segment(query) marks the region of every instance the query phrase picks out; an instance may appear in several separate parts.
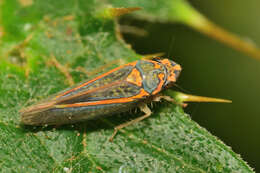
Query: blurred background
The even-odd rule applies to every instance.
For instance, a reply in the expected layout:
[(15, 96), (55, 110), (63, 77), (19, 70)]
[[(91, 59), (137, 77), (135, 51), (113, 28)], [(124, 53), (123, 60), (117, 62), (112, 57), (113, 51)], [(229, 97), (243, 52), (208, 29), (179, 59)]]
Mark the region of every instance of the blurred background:
[[(197, 95), (223, 98), (232, 100), (233, 104), (203, 103), (192, 103), (185, 109), (196, 122), (226, 143), (256, 170), (260, 171), (260, 132), (260, 62), (230, 48), (223, 44), (218, 42), (183, 25), (174, 23), (151, 23), (129, 17), (121, 17), (120, 24), (134, 26), (147, 32), (147, 36), (141, 36), (130, 34), (123, 35), (127, 43), (131, 44), (134, 50), (141, 54), (149, 54), (161, 52), (165, 52), (165, 57), (170, 57), (182, 65), (183, 69), (182, 73), (177, 83), (183, 92)], [(240, 0), (224, 0), (212, 1), (190, 0), (189, 2), (198, 10), (212, 21), (225, 29), (253, 42), (260, 47), (260, 24), (259, 20), (260, 16), (259, 10), (260, 4), (260, 0), (252, 0), (248, 1)]]

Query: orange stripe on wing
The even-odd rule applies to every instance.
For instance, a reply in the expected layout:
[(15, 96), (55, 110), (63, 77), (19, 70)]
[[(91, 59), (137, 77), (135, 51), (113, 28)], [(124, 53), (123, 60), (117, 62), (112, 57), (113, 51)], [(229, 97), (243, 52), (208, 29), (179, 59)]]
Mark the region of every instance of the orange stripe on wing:
[(138, 95), (126, 98), (113, 99), (105, 100), (96, 101), (90, 102), (85, 102), (70, 104), (59, 105), (55, 105), (55, 108), (59, 108), (76, 107), (82, 107), (89, 106), (102, 105), (106, 104), (121, 103), (125, 103), (133, 101), (136, 99), (146, 98), (145, 97), (145, 96), (149, 96), (149, 92), (148, 94), (144, 89), (141, 89), (140, 93)]
[(77, 90), (80, 89), (80, 88), (85, 86), (105, 76), (124, 67), (127, 66), (135, 66), (137, 62), (137, 61), (123, 65), (111, 70), (110, 71), (103, 74), (91, 80), (80, 85), (65, 92), (60, 94), (61, 95), (58, 95), (54, 98), (56, 99), (69, 93)]

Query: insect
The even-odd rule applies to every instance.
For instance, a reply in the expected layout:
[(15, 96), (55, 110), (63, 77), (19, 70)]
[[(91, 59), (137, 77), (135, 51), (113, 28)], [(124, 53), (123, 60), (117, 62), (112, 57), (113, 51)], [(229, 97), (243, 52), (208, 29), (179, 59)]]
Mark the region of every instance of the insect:
[(174, 101), (170, 97), (161, 95), (159, 92), (175, 83), (181, 71), (181, 66), (168, 59), (162, 59), (156, 58), (152, 60), (140, 60), (120, 66), (89, 81), (82, 83), (75, 87), (66, 90), (59, 93), (40, 103), (21, 110), (21, 123), (28, 125), (33, 125), (37, 126), (44, 125), (56, 125), (69, 124), (96, 118), (107, 115), (111, 115), (116, 113), (125, 112), (136, 107), (139, 107), (141, 111), (145, 113), (144, 115), (133, 120), (115, 127), (115, 130), (111, 138), (112, 140), (118, 130), (131, 124), (142, 120), (150, 116), (151, 112), (146, 103), (153, 101), (158, 101), (163, 98), (169, 101)]

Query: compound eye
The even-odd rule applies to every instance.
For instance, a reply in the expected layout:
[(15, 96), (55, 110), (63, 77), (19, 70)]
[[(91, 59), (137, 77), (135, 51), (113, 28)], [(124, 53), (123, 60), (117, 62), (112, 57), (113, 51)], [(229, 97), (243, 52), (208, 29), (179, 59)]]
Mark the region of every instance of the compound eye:
[(171, 66), (173, 66), (178, 65), (173, 61), (169, 61), (171, 62)]
[(175, 70), (174, 72), (176, 80), (179, 76), (181, 71), (180, 70)]

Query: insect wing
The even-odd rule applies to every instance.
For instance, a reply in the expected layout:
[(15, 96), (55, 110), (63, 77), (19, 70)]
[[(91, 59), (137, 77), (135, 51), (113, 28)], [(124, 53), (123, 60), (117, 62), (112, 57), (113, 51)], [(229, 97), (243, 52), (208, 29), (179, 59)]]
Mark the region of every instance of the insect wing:
[(134, 100), (138, 95), (142, 94), (142, 88), (133, 84), (129, 83), (125, 81), (116, 81), (98, 88), (79, 93), (75, 95), (71, 96), (69, 100), (64, 99), (59, 101), (55, 106), (60, 108), (65, 107), (79, 107), (93, 105), (107, 104), (114, 103), (122, 103)]
[(96, 78), (87, 82), (83, 83), (78, 86), (63, 92), (44, 102), (28, 108), (22, 112), (22, 122), (25, 124), (37, 125), (52, 124), (63, 124), (72, 123), (76, 122), (97, 117), (103, 114), (109, 114), (117, 112), (121, 112), (127, 108), (130, 108), (133, 104), (141, 99), (144, 99), (147, 94), (142, 88), (142, 87), (134, 84), (127, 81), (129, 74), (133, 71), (135, 63), (132, 63), (115, 69)]
[(68, 100), (74, 96), (76, 97), (83, 94), (93, 92), (102, 88), (105, 88), (106, 85), (116, 82), (123, 81), (131, 72), (134, 67), (135, 66), (128, 64), (130, 65), (124, 65), (126, 66), (116, 68), (104, 74), (97, 77), (92, 80), (83, 83), (78, 86), (63, 92), (54, 97), (54, 101), (55, 99), (57, 102), (65, 100)]

